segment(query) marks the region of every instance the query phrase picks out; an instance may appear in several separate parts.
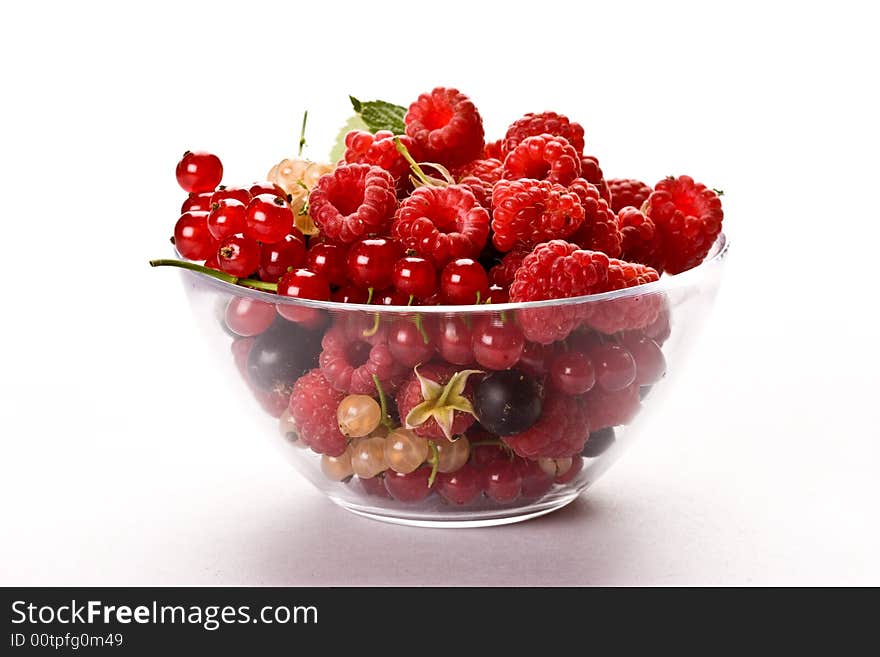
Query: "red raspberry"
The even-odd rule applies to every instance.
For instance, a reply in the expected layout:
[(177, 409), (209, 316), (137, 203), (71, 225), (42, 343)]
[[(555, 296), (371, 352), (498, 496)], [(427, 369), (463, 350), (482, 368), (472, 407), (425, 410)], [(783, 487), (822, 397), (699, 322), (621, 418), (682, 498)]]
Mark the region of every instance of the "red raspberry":
[(723, 215), (720, 198), (716, 192), (688, 176), (671, 177), (658, 182), (646, 203), (646, 214), (654, 222), (662, 238), (664, 258), (663, 268), (671, 274), (676, 274), (694, 267), (702, 262), (721, 230)]
[[(345, 138), (346, 149), (344, 155), (344, 162), (349, 163), (360, 163), (378, 166), (389, 172), (395, 181), (398, 192), (405, 193), (411, 189), (411, 184), (409, 180), (410, 166), (406, 159), (399, 152), (393, 138), (393, 133), (389, 131), (379, 131), (374, 134), (359, 130), (349, 131)], [(420, 150), (414, 141), (409, 137), (404, 135), (399, 137), (400, 141), (407, 149), (413, 158), (417, 161), (423, 159)]]
[[(609, 261), (605, 253), (579, 250), (577, 245), (560, 240), (553, 240), (537, 246), (523, 261), (510, 288), (510, 302), (521, 302), (572, 297), (602, 292), (606, 289)], [(525, 337), (530, 341), (545, 344), (564, 339), (578, 326), (583, 310), (580, 306), (561, 305), (548, 308), (520, 310), (517, 315)]]
[(612, 196), (608, 184), (604, 178), (602, 170), (599, 166), (598, 159), (594, 156), (586, 155), (581, 160), (581, 177), (593, 184), (597, 187), (602, 198), (610, 205), (612, 201)]
[[(396, 400), (399, 416), (402, 422), (413, 408), (424, 401), (419, 380), (414, 372), (403, 384), (397, 393)], [(457, 370), (447, 364), (434, 362), (419, 367), (419, 374), (444, 386)], [(431, 439), (445, 439), (445, 434), (432, 416), (425, 423), (411, 429), (418, 435)], [(464, 434), (475, 422), (475, 417), (471, 414), (455, 410), (451, 430), (452, 435)], [(472, 390), (473, 384), (469, 380), (462, 395), (472, 401), (473, 394)]]
[(519, 245), (504, 255), (500, 263), (494, 266), (489, 272), (490, 280), (492, 283), (506, 289), (512, 284), (517, 270), (521, 265), (523, 260), (531, 251), (531, 247)]
[(645, 201), (652, 192), (652, 188), (643, 182), (635, 179), (609, 179), (607, 182), (611, 195), (611, 205), (612, 209), (615, 213), (619, 213), (622, 208), (629, 206), (640, 208)]
[(659, 233), (656, 229), (654, 222), (635, 207), (624, 207), (619, 211), (617, 220), (621, 238), (621, 257), (628, 261), (641, 263), (652, 267), (662, 273), (663, 257), (663, 251)]
[(527, 137), (544, 134), (563, 137), (575, 148), (578, 154), (582, 153), (584, 149), (584, 129), (580, 124), (570, 121), (566, 116), (552, 112), (546, 112), (538, 114), (529, 113), (516, 121), (509, 127), (502, 143), (502, 150), (505, 155), (513, 150)]
[(518, 180), (502, 180), (495, 185), (492, 196), (492, 214), (493, 244), (499, 251), (508, 251), (519, 243), (530, 246), (553, 239), (565, 239), (578, 230), (584, 220), (584, 209), (579, 191), (545, 180), (522, 179)]
[(502, 177), (506, 179), (515, 179), (528, 178), (538, 180), (546, 180), (568, 186), (581, 173), (580, 155), (565, 138), (544, 134), (525, 138), (507, 154), (503, 166)]
[(420, 148), (424, 157), (428, 160), (440, 163), (449, 167), (455, 167), (481, 157), (484, 144), (484, 131), (481, 117), (471, 100), (456, 89), (438, 87), (428, 93), (423, 94), (411, 104), (405, 117), (406, 135), (410, 136)]
[(470, 176), (480, 179), (486, 186), (491, 187), (501, 179), (502, 165), (502, 161), (494, 158), (474, 160), (456, 169), (452, 174), (457, 181)]
[(380, 329), (371, 336), (367, 320), (361, 321), (353, 321), (349, 318), (343, 322), (339, 322), (326, 332), (322, 340), (322, 351), (319, 357), (319, 363), (322, 373), (335, 389), (346, 393), (376, 395), (377, 391), (372, 377), (376, 374), (386, 391), (395, 390), (406, 370), (394, 358), (387, 344), (386, 331)]
[(519, 456), (534, 460), (541, 458), (565, 458), (581, 452), (589, 434), (589, 427), (586, 414), (578, 398), (565, 395), (551, 395), (544, 400), (542, 413), (537, 422), (524, 432), (501, 438)]
[(363, 164), (340, 165), (332, 172), (321, 177), (311, 192), (309, 198), (309, 213), (325, 237), (331, 241), (347, 244), (369, 234), (380, 234), (387, 231), (397, 206), (397, 200), (394, 180), (390, 174), (380, 167)]
[(582, 397), (585, 412), (591, 431), (597, 431), (604, 428), (627, 424), (635, 417), (640, 409), (640, 402), (639, 385), (634, 383), (628, 387), (614, 392), (607, 392), (600, 386), (596, 386)]
[(347, 439), (339, 430), (336, 419), (337, 408), (345, 395), (333, 388), (323, 375), (320, 369), (315, 368), (309, 371), (294, 383), (290, 397), (289, 409), (301, 440), (316, 452), (334, 457), (343, 453), (346, 447)]
[(452, 185), (445, 187), (420, 187), (401, 204), (393, 220), (391, 231), (393, 236), (418, 255), (432, 260), (439, 269), (452, 260), (460, 258), (477, 258), (487, 241), (490, 221), (488, 212), (478, 202), (473, 192), (461, 185)]
[[(587, 310), (586, 322), (601, 333), (612, 334), (619, 331), (640, 329), (650, 325), (656, 320), (664, 304), (664, 296), (658, 293), (645, 294), (604, 301), (590, 306)], [(636, 263), (630, 263), (611, 258), (609, 262), (606, 291), (622, 289), (657, 281), (659, 276), (655, 269)]]
[(482, 159), (488, 159), (495, 158), (493, 159), (503, 160), (502, 147), (502, 141), (501, 139), (490, 142), (486, 142), (482, 154)]
[(610, 209), (606, 201), (601, 197), (597, 187), (580, 177), (571, 184), (570, 190), (579, 196), (584, 210), (584, 219), (578, 230), (569, 237), (570, 241), (580, 245), (583, 249), (603, 252), (610, 257), (619, 257), (621, 252), (621, 239), (615, 214)]

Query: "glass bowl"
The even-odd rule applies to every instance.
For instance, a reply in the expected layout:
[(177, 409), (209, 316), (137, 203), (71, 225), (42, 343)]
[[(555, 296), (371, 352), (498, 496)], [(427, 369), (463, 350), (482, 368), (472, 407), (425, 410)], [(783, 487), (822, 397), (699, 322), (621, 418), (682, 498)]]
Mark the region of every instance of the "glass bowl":
[[(521, 521), (554, 511), (571, 502), (602, 475), (646, 426), (659, 398), (681, 368), (684, 357), (714, 300), (729, 243), (721, 234), (701, 266), (639, 287), (588, 296), (551, 301), (463, 306), (381, 306), (300, 300), (232, 285), (198, 272), (180, 270), (194, 316), (224, 373), (249, 393), (256, 427), (275, 441), (294, 468), (338, 505), (356, 514), (399, 524), (438, 527), (488, 526)], [(376, 423), (376, 407), (383, 398), (387, 418), (366, 436), (360, 435)], [(365, 395), (346, 402), (341, 431), (337, 414), (341, 400), (350, 394)], [(442, 427), (452, 412), (448, 440)], [(458, 410), (450, 409), (449, 400), (458, 400)]]

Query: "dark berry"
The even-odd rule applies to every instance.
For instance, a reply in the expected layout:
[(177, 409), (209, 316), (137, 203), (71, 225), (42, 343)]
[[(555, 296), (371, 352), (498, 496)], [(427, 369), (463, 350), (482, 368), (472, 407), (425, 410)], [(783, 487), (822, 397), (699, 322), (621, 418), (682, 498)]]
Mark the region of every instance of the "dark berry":
[(320, 350), (320, 334), (312, 331), (308, 331), (290, 322), (279, 319), (267, 330), (255, 338), (247, 356), (247, 370), (249, 382), (261, 390), (270, 391), (293, 384), (298, 378), (317, 364), (317, 357)]
[(531, 427), (542, 414), (542, 388), (534, 378), (518, 370), (507, 370), (490, 373), (476, 388), (474, 398), (474, 408), (480, 424), (491, 433), (502, 436), (520, 433)]
[(597, 431), (591, 432), (580, 455), (586, 458), (593, 458), (597, 457), (606, 451), (615, 441), (615, 432), (613, 427), (607, 427)]

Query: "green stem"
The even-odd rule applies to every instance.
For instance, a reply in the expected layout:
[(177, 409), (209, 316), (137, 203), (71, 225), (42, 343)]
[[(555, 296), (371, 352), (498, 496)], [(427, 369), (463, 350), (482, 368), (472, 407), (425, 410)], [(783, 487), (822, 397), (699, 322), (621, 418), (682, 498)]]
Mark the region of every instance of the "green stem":
[(411, 169), (418, 179), (424, 184), (428, 186), (434, 186), (433, 183), (420, 166), (411, 155), (405, 145), (400, 141), (399, 137), (395, 136), (394, 141), (397, 150), (409, 164)]
[(305, 110), (303, 116), (301, 131), (298, 150), (298, 157), (301, 157), (303, 149), (306, 143), (305, 134), (306, 127), (308, 115), (308, 110)]
[(372, 377), (373, 381), (378, 393), (382, 418), (380, 422), (390, 430), (394, 430), (394, 427), (390, 417), (387, 411), (387, 399), (380, 381), (377, 375), (373, 374)]
[(370, 337), (375, 335), (378, 331), (380, 324), (380, 317), (379, 313), (374, 313), (374, 321), (372, 326), (368, 329), (362, 331), (362, 336), (366, 337)]
[(366, 305), (367, 305), (371, 304), (374, 294), (374, 288), (369, 286), (368, 291), (368, 297), (366, 301)]
[(242, 278), (236, 277), (226, 273), (194, 263), (186, 261), (173, 259), (155, 259), (149, 261), (150, 266), (154, 267), (163, 266), (171, 266), (198, 272), (228, 283), (236, 284), (260, 290), (272, 292), (277, 292), (277, 283), (266, 282), (253, 279)]
[(430, 340), (430, 337), (424, 327), (422, 316), (421, 314), (416, 314), (414, 321), (415, 325), (419, 331), (425, 345), (429, 344)]
[(428, 481), (429, 488), (433, 487), (439, 468), (439, 451), (436, 444), (433, 440), (429, 440), (428, 443), (431, 453), (430, 461), (432, 464), (432, 469)]

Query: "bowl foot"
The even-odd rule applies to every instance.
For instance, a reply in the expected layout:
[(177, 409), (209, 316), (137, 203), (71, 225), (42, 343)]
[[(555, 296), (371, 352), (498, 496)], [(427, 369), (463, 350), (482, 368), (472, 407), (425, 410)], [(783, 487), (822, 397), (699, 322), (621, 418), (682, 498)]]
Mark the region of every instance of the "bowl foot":
[(357, 515), (379, 521), (399, 525), (432, 528), (473, 528), (497, 526), (521, 522), (545, 515), (562, 508), (576, 499), (580, 493), (575, 490), (563, 495), (556, 495), (536, 501), (528, 505), (520, 505), (510, 508), (498, 507), (493, 509), (473, 510), (445, 510), (441, 505), (435, 510), (418, 512), (397, 508), (386, 508), (356, 504), (333, 496), (329, 497), (334, 503)]

